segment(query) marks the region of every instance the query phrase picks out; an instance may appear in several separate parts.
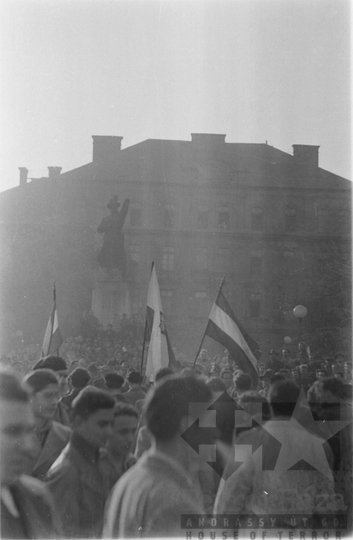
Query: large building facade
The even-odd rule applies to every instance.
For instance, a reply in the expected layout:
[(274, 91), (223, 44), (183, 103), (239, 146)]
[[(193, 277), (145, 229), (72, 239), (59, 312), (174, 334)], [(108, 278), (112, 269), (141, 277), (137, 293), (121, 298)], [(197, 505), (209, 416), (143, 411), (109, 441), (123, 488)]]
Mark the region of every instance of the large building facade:
[(155, 262), (160, 284), (163, 307), (172, 343), (190, 355), (197, 350), (221, 279), (225, 276), (224, 291), (236, 315), (251, 336), (258, 341), (263, 352), (280, 347), (286, 335), (297, 341), (298, 323), (291, 312), (297, 304), (304, 304), (309, 311), (303, 325), (304, 337), (313, 347), (350, 350), (351, 304), (351, 182), (319, 167), (319, 146), (293, 145), (293, 156), (266, 144), (227, 143), (225, 134), (191, 134), (191, 141), (147, 140), (127, 148), (121, 149), (122, 137), (93, 136), (93, 162), (62, 174), (60, 167), (49, 167), (49, 177), (29, 180), (27, 168), (20, 167), (20, 186), (0, 194), (2, 262), (1, 279), (2, 298), (1, 323), (4, 335), (8, 338), (19, 331), (40, 341), (50, 307), (51, 284), (56, 281), (60, 322), (65, 334), (77, 331), (82, 313), (90, 309), (98, 266), (97, 257), (103, 238), (95, 231), (102, 218), (109, 213), (106, 205), (113, 195), (118, 195), (121, 202), (130, 197), (131, 203), (124, 229), (126, 250), (128, 254), (128, 283), (132, 312), (144, 313), (151, 263)]

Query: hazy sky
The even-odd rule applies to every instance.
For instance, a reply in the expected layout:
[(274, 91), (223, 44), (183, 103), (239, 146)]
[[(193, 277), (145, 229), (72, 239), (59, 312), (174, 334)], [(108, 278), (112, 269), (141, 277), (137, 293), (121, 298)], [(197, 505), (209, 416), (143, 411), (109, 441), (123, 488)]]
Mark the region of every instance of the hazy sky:
[(29, 168), (29, 177), (47, 175), (47, 166), (62, 166), (65, 171), (92, 161), (92, 135), (123, 135), (123, 148), (149, 138), (189, 140), (191, 132), (224, 133), (228, 142), (265, 142), (292, 154), (292, 144), (320, 145), (320, 167), (350, 178), (351, 131), (350, 112), (350, 0), (11, 0), (0, 2), (1, 138), (0, 190), (18, 185), (19, 165)]

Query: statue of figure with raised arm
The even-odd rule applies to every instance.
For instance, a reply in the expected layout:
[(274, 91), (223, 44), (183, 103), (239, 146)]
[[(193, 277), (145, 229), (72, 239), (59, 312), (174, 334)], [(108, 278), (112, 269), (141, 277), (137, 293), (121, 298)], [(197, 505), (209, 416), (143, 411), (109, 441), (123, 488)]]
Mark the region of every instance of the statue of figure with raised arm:
[(120, 205), (118, 201), (118, 197), (116, 194), (109, 202), (107, 206), (110, 210), (110, 216), (104, 217), (97, 230), (98, 233), (104, 233), (103, 245), (97, 259), (100, 266), (106, 270), (109, 276), (112, 274), (113, 270), (118, 268), (121, 272), (123, 281), (126, 278), (127, 264), (126, 252), (124, 246), (123, 225), (129, 209), (130, 199), (125, 199), (125, 200), (119, 213), (118, 209)]

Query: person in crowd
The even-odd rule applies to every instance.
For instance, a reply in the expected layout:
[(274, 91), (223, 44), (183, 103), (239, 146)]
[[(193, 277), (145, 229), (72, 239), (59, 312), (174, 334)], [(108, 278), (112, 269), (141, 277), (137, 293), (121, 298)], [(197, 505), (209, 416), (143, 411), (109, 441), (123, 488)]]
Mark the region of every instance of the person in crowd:
[(104, 475), (99, 466), (100, 448), (105, 447), (109, 438), (112, 434), (115, 401), (113, 397), (106, 392), (91, 386), (86, 386), (72, 402), (73, 418), (73, 434), (70, 442), (49, 470), (46, 478), (47, 484), (53, 494), (57, 510), (60, 516), (65, 538), (99, 538), (102, 532), (104, 505), (109, 492), (110, 482)]
[(117, 401), (122, 402), (126, 402), (125, 396), (122, 392), (122, 388), (124, 383), (124, 378), (119, 374), (112, 372), (108, 372), (104, 377), (107, 390)]
[(316, 355), (314, 353), (310, 353), (308, 356), (309, 363), (308, 364), (308, 368), (310, 373), (314, 373), (315, 371), (321, 367), (321, 361), (316, 359)]
[(145, 391), (141, 387), (143, 381), (143, 377), (140, 372), (133, 371), (128, 374), (127, 380), (129, 384), (129, 389), (124, 395), (126, 401), (130, 403), (135, 404), (137, 400), (144, 399), (146, 395)]
[(106, 507), (103, 537), (109, 538), (170, 537), (182, 536), (181, 519), (182, 514), (204, 514), (201, 493), (196, 491), (190, 475), (190, 447), (182, 437), (188, 426), (195, 422), (190, 404), (203, 404), (207, 408), (212, 398), (212, 393), (203, 381), (189, 377), (179, 378), (174, 376), (158, 382), (147, 398), (146, 411), (147, 426), (152, 434), (154, 441), (153, 447), (128, 471), (120, 479), (112, 490)]
[(284, 347), (281, 351), (281, 358), (283, 365), (283, 367), (288, 369), (290, 370), (294, 368), (297, 365), (295, 360), (290, 356), (290, 350)]
[(125, 403), (117, 403), (114, 409), (114, 417), (113, 434), (108, 440), (106, 447), (101, 450), (100, 466), (105, 477), (110, 480), (110, 490), (116, 482), (130, 467), (136, 463), (136, 458), (132, 452), (134, 443), (136, 436), (138, 424), (138, 412), (132, 405)]
[(232, 396), (239, 404), (239, 399), (242, 393), (245, 392), (249, 391), (251, 388), (251, 377), (246, 373), (239, 372), (239, 373), (234, 376), (234, 389), (232, 395)]
[(314, 381), (312, 377), (310, 377), (308, 368), (307, 364), (302, 364), (299, 366), (300, 376), (300, 384), (306, 394), (307, 392)]
[(344, 355), (340, 353), (336, 353), (334, 357), (335, 363), (339, 366), (339, 370), (342, 371), (344, 371), (344, 367), (345, 359)]
[(274, 373), (278, 372), (284, 365), (282, 361), (279, 357), (278, 353), (275, 349), (271, 349), (269, 353), (269, 360), (266, 367), (267, 369), (271, 369)]
[[(271, 386), (269, 401), (273, 418), (257, 429), (244, 431), (236, 440), (237, 445), (250, 445), (254, 448), (262, 447), (262, 459), (258, 459), (258, 452), (248, 453), (240, 467), (233, 455), (226, 468), (225, 480), (221, 480), (215, 503), (214, 514), (247, 514), (251, 513), (262, 514), (276, 514), (278, 527), (288, 527), (290, 518), (288, 511), (283, 503), (284, 493), (291, 493), (291, 513), (313, 515), (319, 510), (320, 498), (316, 496), (322, 493), (334, 496), (334, 487), (330, 464), (332, 467), (332, 455), (328, 448), (329, 461), (321, 449), (324, 440), (309, 432), (292, 416), (300, 394), (300, 388), (291, 381), (280, 381)], [(295, 470), (287, 470), (297, 462), (301, 462), (301, 466)], [(274, 469), (282, 465), (280, 474)], [(308, 465), (301, 459), (311, 459)], [(317, 470), (313, 470), (311, 463), (315, 463)]]
[(228, 368), (223, 368), (220, 373), (220, 378), (224, 385), (225, 385), (227, 393), (231, 396), (232, 393), (234, 389), (233, 384), (233, 372)]
[(271, 379), (274, 374), (272, 370), (271, 369), (267, 369), (264, 374), (261, 377), (260, 375), (261, 387), (259, 391), (259, 394), (265, 398), (267, 398), (271, 382)]
[(308, 353), (306, 343), (302, 341), (301, 340), (298, 344), (298, 352), (296, 358), (296, 360), (299, 365), (304, 364), (308, 364), (309, 360), (308, 357)]
[[(55, 372), (58, 378), (60, 394), (61, 398), (67, 393), (68, 387), (68, 370), (66, 362), (64, 359), (58, 356), (48, 356), (40, 360), (39, 360), (33, 368), (33, 370), (42, 369), (47, 369), (51, 370)], [(62, 401), (59, 401), (54, 417), (54, 420), (64, 425), (69, 426), (70, 424), (70, 417), (68, 409)]]
[(348, 361), (346, 361), (344, 365), (344, 381), (348, 384), (352, 385), (353, 381), (352, 380), (352, 362)]
[(253, 419), (261, 423), (270, 420), (271, 416), (270, 408), (267, 399), (259, 394), (259, 392), (254, 390), (250, 390), (242, 393), (239, 398), (239, 408), (245, 412), (242, 416), (242, 419), (239, 413), (239, 421), (235, 428), (236, 437), (245, 430), (252, 429), (256, 429), (256, 424), (253, 428), (253, 421), (249, 422), (249, 419)]
[(68, 427), (54, 420), (55, 415), (61, 395), (58, 378), (55, 372), (49, 369), (37, 369), (29, 373), (25, 378), (25, 383), (31, 388), (32, 392), (31, 400), (35, 421), (35, 434), (37, 445), (37, 451), (33, 456), (33, 462), (31, 468), (31, 475), (39, 479), (43, 480), (48, 470), (68, 443), (71, 436), (71, 429)]
[(85, 369), (80, 367), (76, 367), (69, 376), (69, 384), (71, 388), (70, 393), (63, 397), (61, 400), (70, 412), (72, 402), (82, 389), (88, 385), (90, 381), (90, 373)]
[(263, 363), (258, 363), (257, 368), (257, 369), (259, 376), (261, 376), (265, 373), (266, 369), (266, 365)]
[(60, 538), (61, 532), (57, 519), (52, 498), (45, 485), (38, 480), (25, 474), (27, 468), (26, 463), (32, 460), (32, 455), (35, 450), (33, 431), (35, 427), (35, 421), (30, 401), (30, 391), (22, 382), (18, 374), (4, 370), (0, 370), (0, 468), (1, 490), (1, 538), (12, 539), (49, 539)]
[[(143, 408), (141, 411), (138, 427), (138, 433), (136, 441), (135, 455), (137, 459), (140, 458), (145, 451), (149, 450), (152, 444), (152, 436), (147, 427), (145, 423), (145, 416)], [(174, 371), (170, 368), (166, 367), (158, 370), (155, 375), (155, 384), (163, 379), (174, 375)]]

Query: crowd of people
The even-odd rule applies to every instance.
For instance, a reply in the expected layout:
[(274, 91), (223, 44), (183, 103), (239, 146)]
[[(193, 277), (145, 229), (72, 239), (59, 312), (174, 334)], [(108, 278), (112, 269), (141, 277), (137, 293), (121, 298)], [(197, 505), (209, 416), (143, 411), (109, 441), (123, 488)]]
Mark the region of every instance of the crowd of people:
[[(21, 364), (6, 361), (0, 372), (1, 426), (0, 452), (1, 466), (1, 533), (3, 538), (99, 538), (184, 537), (183, 520), (187, 515), (276, 515), (277, 527), (292, 528), (291, 514), (310, 516), (330, 515), (339, 520), (333, 528), (351, 531), (352, 485), (352, 433), (351, 428), (352, 362), (341, 354), (319, 359), (301, 342), (295, 355), (285, 348), (279, 353), (272, 348), (267, 361), (258, 358), (256, 377), (242, 370), (228, 351), (211, 359), (206, 349), (202, 350), (194, 365), (181, 357), (167, 368), (162, 368), (148, 381), (140, 371), (141, 322), (125, 320), (119, 333), (110, 328), (105, 331), (95, 326), (95, 335), (88, 334), (66, 341), (59, 356), (50, 356)], [(216, 420), (206, 429), (209, 410), (216, 411)], [(207, 460), (200, 448), (211, 448)], [(256, 449), (245, 455), (242, 448)]]

